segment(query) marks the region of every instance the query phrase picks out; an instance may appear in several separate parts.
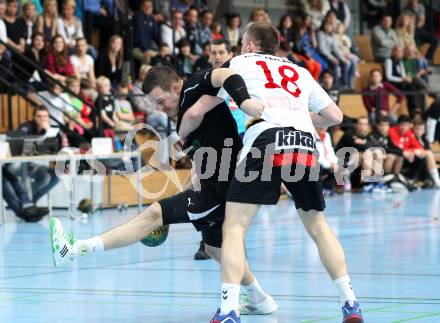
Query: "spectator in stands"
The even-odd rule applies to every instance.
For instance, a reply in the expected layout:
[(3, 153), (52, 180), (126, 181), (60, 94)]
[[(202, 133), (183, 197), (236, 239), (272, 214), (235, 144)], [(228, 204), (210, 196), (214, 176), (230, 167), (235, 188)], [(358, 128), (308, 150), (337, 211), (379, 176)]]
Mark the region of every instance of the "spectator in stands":
[(426, 136), (429, 142), (432, 143), (435, 141), (439, 141), (440, 139), (440, 123), (439, 125), (440, 119), (440, 97), (436, 97), (429, 108), (426, 113), (427, 123), (426, 122), (427, 128), (427, 136)]
[(8, 170), (6, 166), (4, 166), (1, 168), (3, 179), (2, 184), (2, 190), (3, 194), (2, 198), (7, 202), (8, 206), (12, 209), (16, 216), (22, 219), (27, 222), (37, 222), (39, 221), (50, 212), (47, 208), (39, 208), (34, 205), (29, 197), (28, 193), (26, 189), (19, 179), (15, 176)]
[(113, 35), (109, 40), (107, 48), (101, 51), (96, 62), (95, 71), (97, 76), (104, 76), (108, 78), (115, 87), (122, 79), (122, 66), (124, 61), (124, 57), (123, 38), (117, 35)]
[[(362, 99), (370, 120), (373, 124), (377, 118), (377, 112), (379, 112), (379, 116), (387, 117), (394, 122), (397, 120), (397, 111), (400, 107), (404, 97), (400, 90), (390, 83), (388, 82), (384, 82), (381, 71), (377, 69), (374, 69), (370, 71), (368, 86), (362, 89)], [(390, 95), (394, 95), (396, 99), (395, 103), (390, 108)]]
[(88, 46), (87, 40), (83, 37), (84, 38), (76, 38), (76, 47), (75, 54), (70, 56), (70, 59), (75, 69), (79, 74), (81, 79), (87, 79), (90, 83), (93, 88), (96, 88), (96, 79), (95, 74), (94, 61), (92, 57), (87, 54)]
[(203, 47), (203, 52), (201, 56), (196, 60), (194, 65), (193, 68), (193, 72), (196, 72), (208, 69), (211, 69), (212, 67), (211, 63), (209, 62), (210, 54), (210, 43), (205, 43)]
[(322, 87), (336, 104), (340, 103), (339, 102), (340, 95), (339, 90), (335, 85), (334, 78), (334, 76), (331, 71), (327, 70), (322, 73), (322, 80), (321, 85)]
[[(386, 80), (402, 91), (412, 91), (410, 92), (419, 91), (423, 86), (417, 82), (417, 79), (414, 79), (406, 74), (405, 68), (403, 62), (403, 48), (399, 45), (394, 47), (392, 52), (392, 56), (385, 61), (385, 74)], [(425, 96), (419, 94), (411, 93), (406, 94), (410, 114), (413, 115), (418, 111), (422, 111), (424, 105), (423, 101)]]
[[(424, 122), (421, 118), (417, 120), (414, 120), (413, 131), (416, 138), (424, 149), (426, 153), (426, 158), (430, 159), (435, 161), (435, 157), (431, 149), (430, 144), (426, 137), (426, 127)], [(430, 162), (424, 162), (426, 163), (421, 162), (423, 166), (418, 168), (416, 172), (412, 169), (409, 170), (409, 177), (424, 182), (422, 187), (432, 187), (432, 183), (430, 180), (430, 174), (427, 165)]]
[(403, 61), (405, 71), (408, 76), (412, 77), (414, 81), (420, 84), (420, 90), (427, 90), (429, 85), (429, 81), (428, 74), (429, 76), (428, 64), (427, 60), (423, 56), (421, 57), (417, 55), (417, 50), (414, 44), (408, 44), (403, 51), (405, 51)]
[(102, 122), (103, 134), (105, 137), (109, 137), (114, 138), (114, 129), (116, 125), (114, 119), (114, 109), (115, 111), (114, 102), (114, 98), (111, 92), (111, 82), (107, 77), (103, 76), (99, 76), (97, 79), (98, 96), (95, 102), (95, 106), (101, 114)]
[(7, 31), (7, 29), (4, 20), (3, 20), (5, 15), (6, 9), (6, 0), (0, 0), (0, 40), (6, 43), (8, 42)]
[(304, 65), (309, 71), (315, 80), (319, 79), (321, 71), (321, 66), (317, 60), (313, 59), (306, 49), (302, 47), (301, 39), (302, 35), (306, 32), (306, 29), (303, 22), (303, 18), (297, 15), (293, 16), (293, 44), (292, 42), (288, 45), (291, 49), (293, 53), (294, 59), (297, 61), (301, 61)]
[(350, 31), (351, 16), (349, 7), (348, 6), (344, 1), (340, 0), (329, 0), (330, 5), (330, 9), (336, 13), (336, 15), (337, 19), (343, 23), (345, 27), (345, 30)]
[[(342, 74), (342, 85), (352, 89), (354, 88), (354, 78), (356, 71), (356, 65), (349, 59), (345, 58), (343, 54), (340, 50), (337, 44), (335, 35), (334, 34), (330, 22), (324, 21), (321, 29), (318, 33), (318, 38), (319, 48), (320, 52), (327, 61), (327, 62), (332, 69), (334, 75), (338, 75)], [(337, 80), (337, 85), (339, 84), (339, 80)]]
[(304, 68), (306, 68), (306, 63), (300, 59), (300, 56), (293, 52), (288, 44), (284, 42), (281, 42), (279, 47), (276, 53), (276, 56), (286, 58), (293, 63)]
[(401, 44), (404, 48), (405, 47), (411, 44), (415, 46), (416, 46), (415, 39), (414, 31), (415, 29), (413, 16), (407, 13), (401, 13), (397, 19), (396, 24), (396, 33), (400, 41), (400, 46)]
[(271, 23), (270, 18), (264, 8), (258, 7), (259, 8), (254, 8), (251, 12), (249, 17), (249, 21), (245, 29), (252, 23), (255, 22), (260, 22)]
[(197, 58), (198, 57), (192, 54), (191, 53), (191, 45), (189, 41), (185, 39), (181, 39), (177, 44), (178, 50), (179, 48), (179, 53), (177, 56), (177, 58), (179, 62), (179, 75), (183, 76), (187, 75), (191, 75), (193, 71), (193, 67), (195, 62)]
[(43, 34), (47, 43), (56, 35), (57, 31), (57, 19), (58, 15), (57, 6), (57, 0), (44, 0), (44, 10), (42, 14), (38, 16), (37, 21), (37, 31)]
[[(114, 114), (113, 118), (115, 122), (115, 132), (121, 133), (125, 133), (130, 129), (135, 119), (133, 112), (132, 107), (130, 103), (127, 99), (129, 92), (128, 86), (126, 84), (120, 83), (117, 88), (117, 94), (114, 101)], [(125, 134), (120, 139), (122, 140), (125, 136)]]
[(79, 135), (84, 136), (85, 134), (85, 129), (89, 129), (89, 130), (93, 128), (93, 124), (90, 118), (92, 112), (91, 108), (86, 105), (79, 97), (81, 88), (80, 87), (80, 80), (73, 78), (68, 78), (66, 81), (66, 86), (72, 93), (67, 92), (63, 93), (62, 97), (68, 107), (67, 113), (70, 118), (65, 120), (68, 125), (70, 129), (78, 133)]
[(390, 123), (388, 117), (382, 115), (378, 120), (377, 124), (373, 131), (369, 135), (369, 140), (372, 147), (379, 147), (385, 149), (386, 155), (384, 163), (384, 174), (398, 174), (401, 172), (403, 164), (403, 151), (398, 147), (394, 144), (389, 135)]
[(337, 25), (340, 23), (342, 23), (337, 17), (337, 13), (333, 10), (329, 10), (331, 11), (328, 11), (324, 18), (323, 22), (326, 21), (330, 22), (330, 23), (332, 27), (333, 32), (336, 32)]
[[(369, 118), (364, 116), (357, 119), (354, 130), (347, 130), (339, 141), (337, 146), (336, 151), (343, 148), (353, 148), (357, 151), (344, 162), (352, 163), (357, 159), (359, 167), (351, 175), (352, 187), (359, 189), (363, 186), (367, 176), (371, 175), (371, 171), (373, 156), (371, 151), (367, 153), (367, 150), (370, 146), (368, 137), (370, 130), (368, 119)], [(361, 170), (365, 170), (366, 172), (361, 173)]]
[(17, 0), (7, 0), (6, 14), (3, 19), (5, 23), (6, 27), (8, 40), (8, 44), (20, 53), (24, 53), (25, 49), (26, 30), (26, 26), (24, 25), (23, 20), (18, 19), (18, 4)]
[(65, 115), (69, 109), (66, 102), (61, 98), (62, 89), (59, 85), (55, 83), (48, 84), (48, 91), (39, 92), (39, 96), (42, 100), (43, 104), (47, 107), (52, 118), (50, 121), (51, 126), (58, 127), (65, 125)]
[(11, 55), (7, 55), (6, 48), (4, 45), (0, 44), (0, 73), (2, 77), (3, 78), (10, 82), (13, 82), (15, 78), (13, 70), (12, 62), (10, 56)]
[(429, 48), (426, 54), (427, 61), (432, 61), (436, 49), (438, 45), (438, 42), (435, 36), (427, 30), (425, 29), (426, 17), (425, 6), (418, 0), (409, 0), (407, 4), (404, 9), (404, 11), (413, 15), (415, 23), (415, 38), (418, 44), (425, 43), (429, 43)]
[(431, 151), (426, 151), (417, 139), (411, 127), (412, 126), (410, 117), (406, 115), (401, 115), (396, 126), (392, 127), (389, 132), (390, 137), (394, 144), (403, 150), (403, 155), (405, 159), (405, 163), (416, 175), (421, 167), (425, 164), (436, 188), (440, 189), (440, 180), (434, 156)]
[(328, 69), (328, 65), (325, 59), (319, 54), (317, 50), (318, 44), (316, 37), (316, 30), (313, 24), (312, 25), (312, 20), (310, 15), (306, 15), (304, 18), (303, 24), (304, 25), (300, 26), (301, 20), (297, 23), (295, 23), (297, 20), (295, 17), (294, 22), (294, 29), (297, 30), (301, 30), (300, 34), (299, 47), (305, 50), (308, 55), (313, 59), (318, 62), (321, 68), (321, 71), (324, 71)]
[(61, 35), (57, 35), (51, 40), (45, 63), (45, 67), (48, 71), (52, 77), (53, 77), (64, 84), (68, 77), (75, 77), (79, 78), (79, 73), (76, 72), (70, 60), (67, 47), (65, 45), (64, 39)]
[(94, 28), (98, 27), (100, 34), (100, 43), (105, 45), (113, 34), (115, 29), (115, 18), (117, 1), (113, 0), (86, 0), (82, 2), (83, 17), (84, 27), (84, 33), (88, 43), (92, 43), (92, 37)]
[(186, 32), (184, 28), (183, 14), (179, 11), (176, 10), (171, 13), (171, 22), (162, 24), (161, 29), (161, 38), (163, 43), (166, 43), (171, 50), (171, 54), (175, 55), (179, 54), (176, 45), (180, 39), (186, 38)]
[(240, 14), (236, 13), (232, 13), (226, 17), (226, 26), (224, 26), (222, 34), (223, 34), (225, 40), (226, 40), (230, 43), (232, 48), (236, 48), (238, 45), (242, 37), (241, 22), (241, 18)]
[(294, 40), (294, 34), (292, 18), (289, 14), (284, 14), (280, 19), (278, 27), (278, 29), (280, 36), (280, 42), (284, 42), (290, 46), (291, 47), (293, 46)]
[(399, 40), (396, 33), (392, 27), (392, 17), (388, 14), (384, 14), (384, 16), (382, 17), (380, 25), (374, 27), (371, 35), (372, 39), (372, 47), (374, 54), (375, 60), (380, 63), (383, 63), (387, 59), (391, 57), (391, 53), (394, 47), (399, 44)]
[(211, 25), (210, 28), (212, 33), (212, 37), (211, 40), (215, 40), (222, 39), (224, 38), (222, 34), (222, 27), (220, 21), (216, 20), (214, 20)]
[(153, 5), (152, 0), (143, 0), (141, 2), (139, 10), (135, 12), (132, 18), (133, 34), (133, 57), (143, 64), (150, 64), (151, 58), (157, 54), (158, 47), (161, 42), (160, 37), (160, 29), (153, 13)]
[(25, 35), (25, 41), (26, 45), (30, 45), (31, 43), (32, 36), (37, 30), (37, 22), (36, 24), (37, 15), (35, 7), (35, 4), (31, 2), (26, 2), (23, 6), (23, 13), (21, 18), (20, 19), (25, 27), (26, 32)]
[[(18, 60), (19, 68), (17, 66), (17, 75), (22, 81), (26, 82), (31, 82), (33, 87), (36, 91), (41, 91), (46, 89), (46, 84), (37, 70), (33, 65), (24, 60)], [(24, 56), (36, 64), (43, 66), (45, 62), (44, 58), (46, 54), (45, 50), (45, 46), (44, 35), (36, 31), (32, 36), (31, 45), (25, 50)]]
[(320, 180), (322, 181), (323, 189), (331, 194), (335, 192), (336, 188), (336, 181), (335, 174), (338, 169), (338, 159), (335, 153), (332, 143), (331, 137), (326, 128), (316, 128), (316, 148), (319, 153), (319, 157), (318, 161), (320, 168)]
[(330, 5), (328, 1), (324, 0), (303, 0), (303, 6), (305, 13), (306, 13), (311, 16), (312, 22), (315, 29), (321, 28), (320, 27), (327, 13), (330, 9)]
[(200, 20), (198, 26), (198, 31), (199, 35), (198, 40), (198, 44), (202, 49), (203, 44), (212, 40), (212, 32), (210, 28), (213, 21), (213, 13), (209, 10), (204, 10), (200, 15)]
[(151, 65), (154, 66), (167, 66), (171, 68), (176, 71), (178, 71), (180, 66), (179, 62), (175, 56), (171, 55), (171, 51), (169, 46), (167, 43), (163, 43), (160, 47), (158, 55), (157, 55), (151, 59)]
[[(38, 200), (49, 192), (59, 181), (53, 169), (45, 165), (41, 165), (33, 163), (27, 163), (28, 170), (28, 174), (32, 180), (31, 182), (32, 196), (32, 201), (35, 205)], [(40, 136), (44, 136), (50, 127), (49, 116), (49, 110), (43, 106), (39, 106), (33, 109), (33, 120), (23, 123), (19, 128), (25, 135)]]
[(187, 36), (186, 36), (189, 41), (190, 41), (191, 45), (191, 52), (196, 55), (200, 55), (202, 53), (202, 49), (199, 43), (198, 18), (198, 13), (197, 9), (193, 8), (191, 8), (186, 12), (185, 17), (185, 28)]
[(72, 53), (76, 44), (76, 38), (83, 38), (84, 36), (82, 24), (78, 17), (74, 15), (76, 8), (76, 4), (75, 0), (64, 0), (62, 6), (62, 12), (61, 17), (57, 17), (57, 33), (62, 36), (68, 49), (70, 50), (70, 53)]

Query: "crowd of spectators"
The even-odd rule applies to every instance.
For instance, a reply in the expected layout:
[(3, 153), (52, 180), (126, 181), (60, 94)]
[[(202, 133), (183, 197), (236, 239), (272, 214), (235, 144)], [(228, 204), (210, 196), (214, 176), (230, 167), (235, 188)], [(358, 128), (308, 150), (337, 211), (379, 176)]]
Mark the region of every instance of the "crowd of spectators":
[[(267, 11), (261, 8), (253, 8), (247, 21), (234, 11), (219, 18), (200, 0), (195, 7), (192, 1), (129, 1), (129, 8), (121, 8), (120, 1), (106, 0), (84, 1), (27, 0), (0, 0), (0, 38), (16, 51), (44, 68), (45, 72), (66, 87), (49, 82), (30, 63), (20, 62), (21, 70), (15, 70), (9, 60), (20, 60), (14, 52), (9, 53), (0, 45), (0, 67), (30, 84), (39, 92), (55, 123), (64, 125), (82, 137), (89, 139), (96, 135), (97, 128), (101, 128), (104, 136), (109, 136), (117, 140), (135, 119), (135, 114), (141, 114), (150, 125), (164, 129), (170, 124), (165, 115), (143, 96), (140, 85), (142, 78), (151, 66), (169, 66), (184, 78), (195, 72), (210, 67), (208, 59), (209, 44), (216, 39), (227, 39), (235, 54), (240, 53), (240, 41), (247, 25), (256, 22), (268, 22), (278, 26), (281, 42), (278, 54), (309, 70), (313, 77), (320, 82), (332, 98), (337, 102), (341, 91), (351, 92), (355, 89), (358, 67), (361, 62), (353, 37), (354, 31), (350, 9), (343, 0), (300, 0), (297, 9), (282, 16), (278, 22), (272, 21)], [(428, 118), (428, 137), (433, 141), (438, 114), (433, 113), (426, 115), (425, 95), (429, 87), (429, 72), (428, 63), (432, 63), (438, 41), (435, 33), (427, 30), (426, 9), (420, 0), (406, 0), (399, 8), (394, 1), (364, 1), (371, 28), (371, 44), (375, 61), (383, 65), (383, 69), (370, 70), (368, 85), (361, 91), (367, 117), (356, 120), (345, 119), (355, 124), (354, 130), (347, 129), (337, 147), (357, 147), (360, 152), (361, 168), (366, 168), (372, 157), (364, 152), (375, 143), (391, 152), (384, 161), (386, 172), (397, 174), (403, 173), (414, 179), (422, 173), (405, 170), (424, 166), (431, 182), (440, 187), (439, 177), (434, 175), (432, 153), (423, 138), (420, 122)], [(317, 135), (322, 145), (325, 168), (330, 173), (336, 170), (335, 157), (326, 150), (333, 149), (325, 129), (317, 129)], [(130, 18), (132, 38), (123, 33), (118, 33), (118, 18), (123, 14)], [(403, 101), (407, 102), (409, 117), (398, 116)], [(419, 143), (418, 147), (406, 145), (407, 138)], [(135, 64), (129, 69), (124, 64), (132, 57)], [(424, 57), (419, 49), (426, 42), (428, 47)], [(413, 124), (419, 135), (406, 127)], [(96, 119), (102, 120), (102, 127), (96, 127)], [(389, 96), (395, 96), (395, 103), (390, 103)], [(93, 36), (98, 30), (99, 42)], [(70, 144), (79, 144), (69, 137)], [(99, 105), (100, 115), (96, 112)]]

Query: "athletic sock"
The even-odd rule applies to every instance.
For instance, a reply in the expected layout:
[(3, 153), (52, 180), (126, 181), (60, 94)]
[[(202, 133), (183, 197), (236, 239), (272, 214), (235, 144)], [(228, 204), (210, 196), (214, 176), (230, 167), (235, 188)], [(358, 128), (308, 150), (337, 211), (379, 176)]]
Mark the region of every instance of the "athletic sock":
[(221, 301), (220, 314), (223, 315), (229, 314), (232, 310), (236, 310), (238, 315), (239, 313), (239, 303), (240, 285), (235, 284), (223, 283), (222, 282), (221, 289), (222, 289), (221, 296)]
[(267, 296), (268, 295), (264, 292), (256, 278), (255, 279), (252, 284), (250, 284), (246, 286), (243, 286), (247, 292), (248, 297), (250, 302), (255, 304), (258, 303), (262, 302)]
[(435, 167), (434, 169), (430, 170), (430, 174), (433, 180), (436, 187), (440, 187), (440, 180), (438, 171)]
[(339, 296), (341, 304), (344, 305), (346, 301), (355, 301), (356, 299), (351, 283), (349, 276), (348, 275), (343, 277), (333, 280), (336, 285), (339, 292)]
[(104, 244), (102, 240), (99, 236), (97, 236), (92, 238), (83, 240), (78, 240), (74, 242), (73, 247), (73, 251), (75, 255), (85, 255), (96, 252), (105, 250), (104, 249)]

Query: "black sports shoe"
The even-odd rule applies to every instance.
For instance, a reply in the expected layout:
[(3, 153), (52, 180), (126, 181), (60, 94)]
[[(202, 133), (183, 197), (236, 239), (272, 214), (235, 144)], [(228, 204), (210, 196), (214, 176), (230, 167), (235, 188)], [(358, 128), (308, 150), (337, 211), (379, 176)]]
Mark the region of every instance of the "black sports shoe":
[(49, 209), (45, 207), (40, 207), (32, 206), (24, 209), (22, 213), (18, 216), (27, 222), (36, 222), (40, 221), (43, 217), (49, 213)]
[(203, 241), (201, 241), (200, 244), (200, 246), (197, 252), (195, 253), (194, 258), (196, 260), (206, 260), (212, 258), (206, 253), (205, 246), (205, 245)]

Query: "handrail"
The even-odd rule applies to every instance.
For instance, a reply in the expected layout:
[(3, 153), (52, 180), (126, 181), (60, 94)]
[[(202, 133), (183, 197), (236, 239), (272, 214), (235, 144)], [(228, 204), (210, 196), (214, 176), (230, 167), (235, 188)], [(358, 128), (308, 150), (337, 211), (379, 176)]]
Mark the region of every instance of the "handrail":
[[(85, 104), (89, 107), (93, 109), (94, 107), (87, 102), (82, 100), (82, 98), (78, 95), (74, 93), (66, 86), (61, 82), (53, 77), (44, 70), (41, 66), (24, 55), (8, 44), (0, 40), (0, 44), (1, 44), (7, 48), (8, 50), (12, 52), (18, 57), (34, 68), (45, 78), (50, 79), (50, 82), (54, 83), (60, 86), (63, 90), (64, 91), (75, 97), (79, 99)], [(11, 62), (14, 62), (13, 58)]]
[[(29, 104), (34, 108), (38, 105), (37, 104), (26, 96), (26, 93), (21, 90), (5, 79), (0, 75), (0, 84), (2, 84), (8, 88), (11, 89), (15, 90), (15, 92)], [(88, 141), (81, 136), (67, 127), (67, 126), (63, 124), (53, 116), (49, 115), (49, 118), (55, 122), (58, 126), (61, 129), (66, 133), (72, 135), (81, 142), (86, 142)]]
[[(60, 111), (64, 116), (65, 117), (71, 121), (79, 125), (79, 123), (69, 115), (69, 114), (55, 106), (52, 102), (49, 101), (37, 92), (35, 92), (35, 96), (36, 95), (47, 104), (48, 104), (53, 108), (56, 110)], [(19, 69), (20, 71), (29, 76), (29, 73), (23, 69), (24, 68), (15, 62), (12, 62), (13, 66)], [(93, 135), (93, 132), (88, 129), (83, 128), (85, 129), (83, 130), (90, 135)], [(61, 97), (60, 97), (63, 101), (65, 103), (69, 105), (73, 108), (74, 108), (70, 103), (66, 101)], [(18, 80), (18, 76), (14, 76), (15, 80), (17, 80), (21, 82), (21, 80)], [(14, 87), (17, 92), (18, 92), (19, 87)], [(23, 92), (21, 96), (24, 97), (26, 93)], [(0, 65), (0, 69), (4, 69), (4, 67)], [(84, 102), (86, 101), (82, 101), (80, 102)]]

